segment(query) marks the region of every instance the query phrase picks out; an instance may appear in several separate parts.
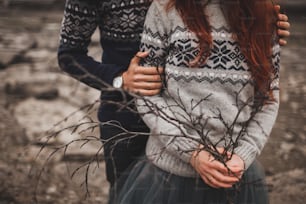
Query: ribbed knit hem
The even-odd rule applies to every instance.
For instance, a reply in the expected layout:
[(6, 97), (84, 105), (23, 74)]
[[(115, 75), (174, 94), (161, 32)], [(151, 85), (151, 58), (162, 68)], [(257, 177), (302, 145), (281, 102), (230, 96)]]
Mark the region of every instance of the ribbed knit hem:
[(162, 145), (158, 139), (158, 137), (151, 136), (148, 141), (147, 143), (146, 154), (149, 160), (155, 165), (161, 169), (179, 176), (190, 177), (197, 177), (198, 174), (196, 172), (190, 164), (189, 162), (191, 158), (193, 150), (188, 151), (184, 151), (170, 152), (166, 150), (168, 149), (162, 148)]
[(255, 160), (258, 153), (256, 152), (258, 152), (255, 147), (245, 142), (240, 142), (244, 144), (242, 144), (234, 150), (235, 154), (236, 154), (244, 161), (245, 169), (245, 170), (249, 168), (249, 167), (254, 161)]

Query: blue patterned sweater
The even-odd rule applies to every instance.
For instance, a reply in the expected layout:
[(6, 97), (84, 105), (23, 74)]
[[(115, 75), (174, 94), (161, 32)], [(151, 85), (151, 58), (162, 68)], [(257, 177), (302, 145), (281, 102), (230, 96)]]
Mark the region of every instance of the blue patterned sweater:
[[(65, 10), (60, 35), (60, 45), (58, 51), (58, 61), (61, 69), (90, 86), (99, 89), (104, 86), (101, 81), (111, 85), (114, 78), (127, 69), (131, 58), (139, 51), (140, 37), (143, 30), (144, 20), (151, 1), (149, 0), (114, 0), (110, 1), (90, 0), (66, 0)], [(132, 125), (137, 125), (137, 120), (141, 120), (137, 116), (127, 111), (116, 114), (113, 113), (118, 109), (110, 105), (102, 105), (99, 111), (99, 121), (118, 120), (126, 127)], [(100, 41), (103, 51), (102, 62), (98, 62), (88, 55), (88, 47), (90, 43), (92, 35), (98, 27), (100, 34)], [(106, 91), (101, 95), (102, 99), (115, 100), (121, 100), (120, 93)]]
[[(80, 64), (85, 70), (110, 84), (115, 76), (126, 69), (131, 59), (139, 49), (140, 34), (142, 33), (144, 20), (150, 2), (143, 0), (134, 0), (132, 1), (124, 0), (102, 1), (96, 0), (66, 0), (65, 12), (61, 30), (60, 40), (60, 44), (58, 52), (59, 56), (67, 55), (71, 55), (76, 62)], [(99, 27), (101, 37), (100, 40), (103, 51), (102, 63), (95, 61), (87, 55), (87, 49), (93, 33)], [(69, 73), (74, 74), (78, 74), (77, 67), (66, 61), (62, 61), (60, 56), (59, 61), (62, 68)], [(86, 82), (90, 84), (94, 82)]]

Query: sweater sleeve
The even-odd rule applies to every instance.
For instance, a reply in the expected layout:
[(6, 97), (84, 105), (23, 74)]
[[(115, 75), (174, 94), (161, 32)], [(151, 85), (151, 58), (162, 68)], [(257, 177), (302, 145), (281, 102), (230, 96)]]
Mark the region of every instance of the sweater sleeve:
[(238, 146), (235, 150), (235, 153), (243, 159), (245, 163), (245, 169), (247, 169), (261, 152), (265, 145), (275, 123), (278, 113), (280, 99), (279, 96), (279, 90), (280, 52), (280, 47), (277, 43), (273, 48), (272, 64), (274, 68), (274, 76), (271, 83), (270, 88), (272, 91), (273, 99), (264, 104), (256, 113), (254, 117), (247, 128), (246, 133), (238, 142)]
[[(157, 137), (161, 145), (166, 148), (168, 152), (188, 163), (191, 157), (192, 151), (198, 147), (198, 143), (196, 139), (196, 132), (186, 127), (186, 123), (182, 121), (177, 120), (176, 114), (171, 110), (171, 106), (167, 102), (167, 90), (158, 95), (142, 98), (137, 100), (137, 109), (146, 125), (151, 129), (151, 137)], [(168, 52), (167, 52), (169, 45), (168, 41), (171, 25), (171, 21), (169, 18), (168, 13), (166, 13), (163, 1), (153, 1), (151, 7), (149, 8), (145, 22), (141, 43), (141, 50), (149, 52), (149, 56), (145, 58), (143, 62), (145, 66), (159, 66), (164, 67)]]
[(116, 77), (125, 67), (112, 64), (103, 64), (94, 60), (92, 57), (88, 56), (88, 47), (90, 43), (92, 35), (98, 26), (97, 22), (98, 16), (98, 1), (94, 0), (85, 1), (79, 0), (66, 0), (64, 15), (61, 28), (60, 39), (60, 44), (58, 50), (58, 62), (61, 69), (82, 82), (90, 86), (98, 89), (112, 83), (114, 77)]

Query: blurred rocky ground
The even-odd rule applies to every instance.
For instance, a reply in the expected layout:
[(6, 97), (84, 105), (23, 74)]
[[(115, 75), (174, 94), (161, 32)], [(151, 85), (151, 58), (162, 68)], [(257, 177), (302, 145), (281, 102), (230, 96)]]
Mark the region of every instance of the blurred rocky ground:
[[(54, 148), (82, 138), (86, 135), (98, 136), (98, 130), (94, 129), (84, 133), (78, 131), (88, 128), (95, 123), (80, 127), (73, 133), (69, 130), (64, 131), (57, 134), (56, 131), (83, 122), (88, 122), (90, 117), (95, 122), (96, 103), (91, 109), (81, 108), (87, 104), (93, 104), (99, 97), (99, 92), (82, 85), (59, 71), (56, 58), (56, 53), (61, 19), (63, 12), (64, 0), (0, 0), (0, 141), (0, 204), (31, 204), (36, 202), (40, 204), (59, 204), (106, 203), (106, 198), (108, 194), (108, 185), (105, 179), (103, 156), (99, 151), (100, 143), (94, 139), (90, 142), (85, 144), (78, 142), (73, 143), (65, 152), (59, 150), (54, 155)], [(304, 204), (306, 199), (306, 106), (304, 102), (306, 98), (306, 86), (305, 82), (306, 72), (306, 33), (306, 1), (302, 0), (288, 1), (283, 0), (283, 10), (289, 15), (292, 28), (288, 46), (284, 47), (282, 51), (281, 86), (281, 106), (278, 119), (270, 139), (260, 159), (266, 170), (272, 204)], [(99, 38), (97, 33), (93, 36), (90, 52), (96, 59), (100, 58)], [(86, 189), (82, 184), (86, 174), (86, 162), (93, 158), (97, 158), (97, 162), (92, 163), (88, 172), (88, 181), (90, 196), (85, 199)], [(47, 137), (53, 133), (54, 137), (44, 146)], [(83, 165), (85, 166), (72, 177), (74, 171)], [(37, 155), (42, 148), (41, 154)]]
[[(99, 152), (100, 142), (95, 139), (85, 145), (80, 142), (75, 142), (69, 146), (66, 152), (60, 151), (53, 155), (55, 146), (63, 145), (87, 135), (98, 136), (97, 129), (80, 135), (78, 131), (86, 129), (89, 125), (80, 127), (75, 133), (71, 134), (71, 129), (56, 135), (45, 148), (46, 137), (66, 127), (83, 122), (87, 122), (86, 118), (90, 117), (95, 120), (96, 108), (80, 110), (83, 105), (94, 103), (99, 97), (99, 92), (81, 85), (74, 80), (60, 72), (57, 63), (56, 53), (60, 26), (63, 10), (64, 1), (17, 1), (13, 0), (6, 3), (0, 2), (0, 111), (1, 115), (0, 120), (0, 204), (17, 204), (48, 203), (57, 204), (106, 203), (105, 197), (108, 193), (108, 185), (105, 180), (104, 171), (103, 155)], [(85, 201), (86, 187), (82, 185), (85, 180), (86, 170), (86, 162), (96, 158), (98, 162), (93, 162), (88, 172), (88, 181), (90, 196)], [(99, 58), (101, 51), (98, 45), (98, 37), (94, 36), (92, 44), (91, 55)], [(77, 173), (73, 171), (84, 165)], [(43, 146), (43, 151), (37, 156)], [(73, 179), (70, 178), (75, 173)]]

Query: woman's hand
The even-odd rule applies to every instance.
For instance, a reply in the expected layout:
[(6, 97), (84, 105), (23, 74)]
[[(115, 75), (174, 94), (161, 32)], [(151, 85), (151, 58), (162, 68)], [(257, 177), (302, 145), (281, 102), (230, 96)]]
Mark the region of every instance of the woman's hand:
[(231, 154), (230, 160), (226, 162), (226, 166), (230, 169), (230, 175), (234, 176), (240, 179), (242, 177), (244, 170), (244, 162), (238, 155), (234, 154), (232, 156)]
[(124, 72), (122, 76), (123, 78), (123, 89), (124, 89), (133, 93), (136, 93), (143, 96), (150, 96), (155, 95), (159, 93), (162, 87), (162, 84), (161, 75), (163, 72), (163, 68), (149, 67), (138, 66), (141, 59), (146, 57), (149, 54), (146, 52), (138, 52), (132, 59), (129, 66), (128, 70)]
[(278, 20), (277, 25), (278, 29), (277, 32), (279, 36), (279, 44), (283, 46), (287, 44), (287, 42), (285, 38), (286, 38), (290, 36), (289, 28), (290, 30), (290, 23), (288, 21), (288, 16), (284, 14), (279, 13), (280, 10), (280, 6), (278, 5), (276, 5), (275, 8), (276, 12), (280, 14), (278, 14)]
[[(239, 177), (235, 175), (230, 175), (228, 169), (220, 162), (216, 160), (215, 159), (210, 153), (204, 150), (200, 150), (202, 151), (194, 151), (193, 155), (190, 161), (190, 162), (193, 167), (199, 174), (206, 184), (214, 188), (229, 188), (239, 181)], [(235, 157), (228, 161), (229, 168), (230, 168), (235, 174), (239, 172), (241, 173), (241, 169), (239, 168), (240, 164), (240, 160)]]

